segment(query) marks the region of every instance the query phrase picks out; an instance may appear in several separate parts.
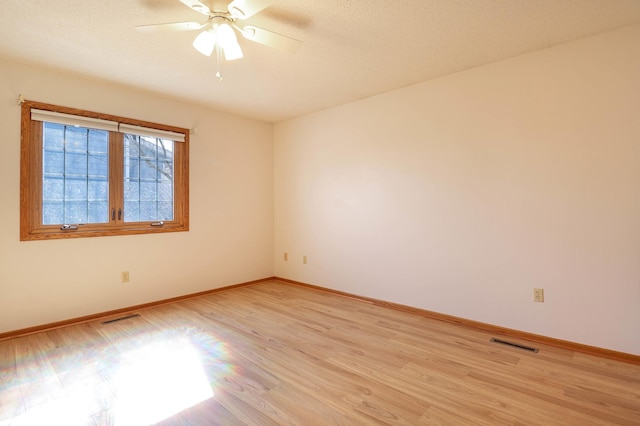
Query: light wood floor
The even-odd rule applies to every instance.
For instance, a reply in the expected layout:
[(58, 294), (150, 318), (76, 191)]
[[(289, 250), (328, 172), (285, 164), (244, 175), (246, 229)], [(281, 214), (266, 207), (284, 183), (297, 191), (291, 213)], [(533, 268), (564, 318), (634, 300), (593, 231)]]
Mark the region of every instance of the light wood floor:
[(0, 425), (140, 425), (158, 423), (165, 425), (329, 425), (333, 424), (462, 425), (640, 425), (640, 366), (542, 346), (537, 354), (488, 342), (491, 335), (372, 304), (285, 283), (265, 282), (140, 311), (140, 316), (108, 324), (96, 321), (0, 342)]

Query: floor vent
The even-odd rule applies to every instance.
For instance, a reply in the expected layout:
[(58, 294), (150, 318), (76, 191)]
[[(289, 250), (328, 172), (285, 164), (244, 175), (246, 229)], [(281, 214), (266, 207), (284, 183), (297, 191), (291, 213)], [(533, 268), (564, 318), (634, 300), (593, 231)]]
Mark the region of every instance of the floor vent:
[(101, 324), (105, 325), (108, 324), (124, 320), (141, 316), (138, 314), (130, 314), (132, 315), (128, 315), (121, 317), (112, 319), (101, 322)]
[(494, 338), (491, 338), (490, 341), (496, 343), (513, 347), (531, 352), (538, 353), (539, 349), (532, 347), (519, 344), (512, 342), (507, 341)]

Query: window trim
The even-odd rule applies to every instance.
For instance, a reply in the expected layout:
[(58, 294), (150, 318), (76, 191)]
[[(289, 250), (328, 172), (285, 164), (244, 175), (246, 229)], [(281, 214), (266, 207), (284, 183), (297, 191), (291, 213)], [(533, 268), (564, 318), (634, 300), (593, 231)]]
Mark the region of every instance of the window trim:
[[(24, 241), (140, 234), (148, 234), (189, 231), (189, 129), (72, 108), (25, 100), (22, 105), (21, 116), (20, 202), (20, 240)], [(174, 219), (156, 227), (157, 222), (146, 221), (142, 222), (125, 222), (116, 218), (105, 224), (95, 224), (79, 225), (77, 230), (62, 230), (60, 225), (42, 225), (42, 185), (43, 181), (42, 122), (31, 120), (31, 109), (48, 111), (93, 119), (115, 121), (124, 125), (149, 128), (161, 131), (184, 134), (184, 142), (176, 142), (174, 153)], [(110, 163), (109, 184), (109, 208), (117, 207), (116, 202), (122, 197), (123, 187), (123, 173), (112, 173), (112, 171), (123, 167), (122, 149), (124, 134), (116, 132), (109, 132), (110, 147), (109, 152)]]

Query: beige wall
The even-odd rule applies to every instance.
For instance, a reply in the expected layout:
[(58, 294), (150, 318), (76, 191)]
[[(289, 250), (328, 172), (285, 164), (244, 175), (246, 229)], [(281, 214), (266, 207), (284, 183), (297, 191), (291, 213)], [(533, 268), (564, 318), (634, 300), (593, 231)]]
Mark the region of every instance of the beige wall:
[[(0, 332), (18, 329), (272, 276), (273, 272), (273, 126), (269, 124), (213, 111), (113, 85), (0, 60), (0, 127), (3, 131), (0, 146), (0, 224)], [(190, 190), (190, 233), (180, 233), (49, 241), (19, 242), (19, 173), (20, 109), (15, 100), (20, 93), (29, 99), (189, 128), (197, 127), (197, 134), (191, 137)], [(131, 283), (120, 284), (120, 271), (130, 270)]]
[[(275, 125), (275, 271), (278, 276), (511, 328), (640, 355), (640, 45), (640, 26), (635, 26), (459, 73)], [(545, 304), (532, 302), (532, 288), (545, 288)], [(288, 263), (281, 258), (284, 251), (290, 253)], [(301, 264), (302, 255), (310, 257), (307, 265)]]

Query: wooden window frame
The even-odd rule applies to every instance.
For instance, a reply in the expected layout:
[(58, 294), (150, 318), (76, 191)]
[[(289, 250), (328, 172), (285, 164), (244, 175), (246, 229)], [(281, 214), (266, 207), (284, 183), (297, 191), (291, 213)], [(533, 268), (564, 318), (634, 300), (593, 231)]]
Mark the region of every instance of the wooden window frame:
[[(189, 133), (188, 129), (66, 107), (31, 101), (23, 101), (21, 113), (21, 152), (20, 175), (20, 241), (144, 234), (189, 231)], [(174, 142), (174, 217), (172, 221), (163, 221), (161, 226), (158, 222), (147, 221), (139, 222), (126, 222), (121, 218), (109, 216), (109, 222), (97, 224), (79, 224), (75, 230), (62, 230), (61, 225), (42, 225), (42, 196), (43, 174), (42, 122), (31, 120), (31, 109), (43, 110), (85, 117), (114, 121), (121, 123), (184, 134), (185, 142)], [(122, 209), (124, 196), (123, 175), (123, 133), (109, 132), (109, 209)]]

